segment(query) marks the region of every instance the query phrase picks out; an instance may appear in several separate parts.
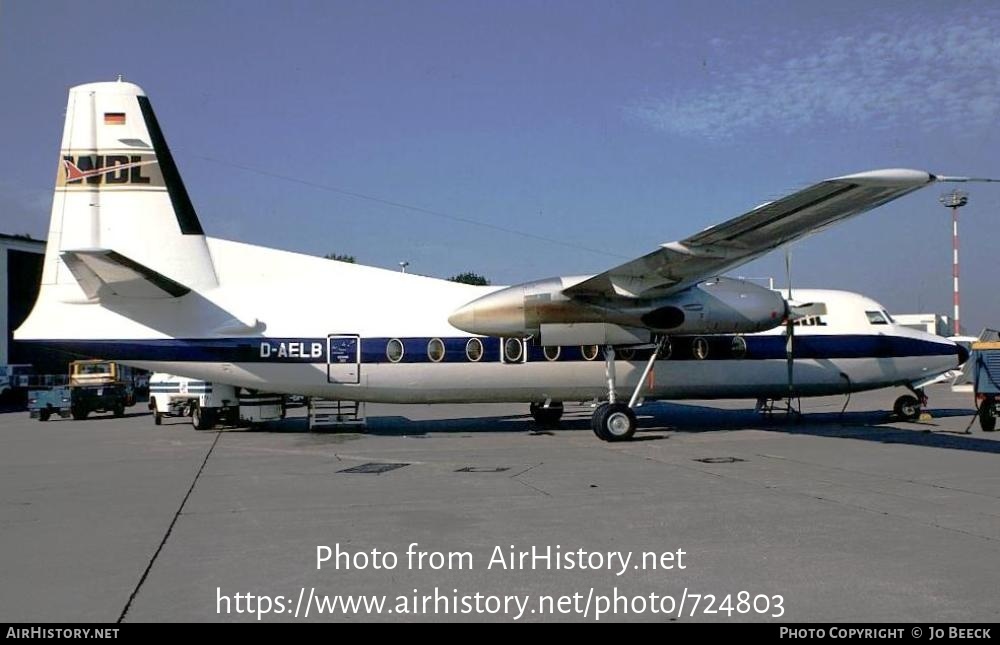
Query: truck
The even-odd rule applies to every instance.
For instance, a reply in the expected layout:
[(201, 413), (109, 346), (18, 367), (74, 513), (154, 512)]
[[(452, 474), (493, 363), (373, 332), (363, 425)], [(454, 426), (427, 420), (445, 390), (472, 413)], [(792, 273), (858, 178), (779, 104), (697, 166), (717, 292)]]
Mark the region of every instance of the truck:
[(135, 395), (129, 368), (105, 360), (80, 360), (69, 363), (68, 385), (58, 385), (28, 390), (28, 408), (30, 417), (45, 422), (56, 414), (63, 418), (71, 416), (76, 420), (83, 420), (92, 412), (111, 412), (116, 417), (124, 417), (125, 409), (135, 404)]
[(977, 412), (981, 429), (985, 432), (995, 432), (997, 418), (1000, 414), (1000, 341), (980, 341), (972, 344), (974, 367), (974, 382), (973, 387)]
[(153, 373), (149, 380), (149, 408), (153, 415), (154, 425), (161, 425), (164, 417), (189, 417), (196, 430), (208, 430), (218, 425), (239, 426), (251, 426), (285, 418), (285, 407), (283, 395), (264, 393), (236, 386), (190, 378), (166, 373)]

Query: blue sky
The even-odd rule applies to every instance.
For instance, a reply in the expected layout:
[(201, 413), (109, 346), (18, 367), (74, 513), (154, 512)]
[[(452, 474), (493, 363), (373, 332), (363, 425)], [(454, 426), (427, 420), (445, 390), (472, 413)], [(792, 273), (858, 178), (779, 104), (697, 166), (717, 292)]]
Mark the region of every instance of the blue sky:
[[(407, 259), (415, 272), (442, 277), (473, 270), (500, 284), (556, 275), (596, 272), (746, 211), (757, 204), (826, 177), (881, 167), (914, 167), (944, 174), (1000, 176), (997, 124), (1000, 116), (1000, 7), (994, 2), (501, 2), (106, 2), (86, 2), (0, 1), (0, 134), (0, 231), (45, 236), (67, 87), (123, 75), (144, 87), (151, 98), (203, 224), (210, 235), (319, 255), (329, 252), (354, 254), (363, 263), (392, 268)], [(950, 215), (936, 200), (945, 187), (932, 187), (792, 246), (794, 284), (862, 291), (897, 312), (951, 312)], [(970, 330), (1000, 325), (1000, 298), (995, 297), (1000, 251), (1000, 186), (968, 185), (970, 204), (962, 211), (963, 323)], [(777, 252), (736, 272), (785, 280), (784, 256)]]

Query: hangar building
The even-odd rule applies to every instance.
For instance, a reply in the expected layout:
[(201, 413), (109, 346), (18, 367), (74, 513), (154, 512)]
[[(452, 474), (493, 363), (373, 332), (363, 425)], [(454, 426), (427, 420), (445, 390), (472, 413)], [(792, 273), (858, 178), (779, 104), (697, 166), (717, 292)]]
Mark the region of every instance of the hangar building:
[(38, 295), (46, 242), (21, 235), (0, 234), (0, 313), (0, 366), (17, 365), (32, 365), (35, 373), (65, 374), (70, 357), (14, 341), (13, 332), (28, 316)]

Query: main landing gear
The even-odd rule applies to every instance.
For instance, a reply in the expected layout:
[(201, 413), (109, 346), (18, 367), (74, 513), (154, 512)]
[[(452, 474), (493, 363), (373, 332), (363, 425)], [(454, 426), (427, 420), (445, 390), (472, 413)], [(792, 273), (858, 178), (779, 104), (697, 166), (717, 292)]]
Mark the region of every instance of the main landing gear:
[(620, 402), (604, 403), (598, 406), (592, 417), (592, 428), (596, 436), (605, 441), (611, 442), (628, 440), (634, 435), (637, 425), (636, 415), (628, 405)]
[(615, 350), (611, 345), (605, 346), (604, 351), (608, 392), (608, 402), (598, 406), (592, 416), (591, 425), (596, 436), (605, 441), (614, 442), (628, 440), (632, 438), (637, 428), (637, 419), (633, 410), (641, 395), (643, 387), (667, 338), (662, 336), (657, 342), (631, 397), (627, 404), (617, 400), (616, 389)]

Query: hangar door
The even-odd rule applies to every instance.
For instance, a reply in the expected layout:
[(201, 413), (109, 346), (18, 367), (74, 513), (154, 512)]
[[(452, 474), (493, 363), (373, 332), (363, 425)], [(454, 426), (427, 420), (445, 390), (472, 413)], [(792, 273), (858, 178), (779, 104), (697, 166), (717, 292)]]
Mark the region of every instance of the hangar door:
[(329, 335), (328, 340), (328, 368), (328, 382), (343, 384), (358, 384), (360, 380), (360, 339), (358, 335)]

